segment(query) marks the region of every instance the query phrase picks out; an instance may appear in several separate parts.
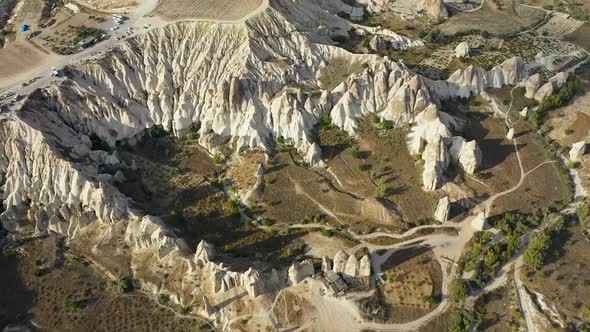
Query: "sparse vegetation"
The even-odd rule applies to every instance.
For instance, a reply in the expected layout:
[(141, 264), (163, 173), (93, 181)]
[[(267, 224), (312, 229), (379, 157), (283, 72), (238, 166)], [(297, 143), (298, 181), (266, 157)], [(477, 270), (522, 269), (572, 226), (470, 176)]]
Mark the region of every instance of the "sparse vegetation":
[(134, 288), (132, 280), (128, 277), (121, 277), (116, 283), (116, 287), (119, 292), (123, 293), (127, 293), (133, 291)]
[(226, 214), (233, 217), (239, 216), (240, 214), (239, 204), (236, 201), (232, 200), (228, 200), (227, 202), (226, 200), (224, 211), (225, 209)]

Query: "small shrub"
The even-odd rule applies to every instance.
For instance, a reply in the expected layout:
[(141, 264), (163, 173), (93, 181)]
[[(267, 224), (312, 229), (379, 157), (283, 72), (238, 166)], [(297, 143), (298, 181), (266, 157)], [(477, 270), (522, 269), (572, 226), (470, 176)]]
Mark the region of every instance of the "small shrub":
[(469, 293), (469, 291), (466, 284), (463, 280), (458, 280), (453, 283), (451, 291), (451, 297), (454, 302), (460, 302), (464, 300), (467, 296)]
[(43, 272), (43, 271), (39, 266), (35, 266), (33, 270), (33, 272), (32, 272), (35, 277), (39, 277), (42, 276)]
[(132, 281), (129, 277), (121, 277), (116, 283), (117, 289), (122, 293), (127, 293), (132, 291), (134, 287)]
[(225, 212), (230, 216), (235, 217), (240, 215), (239, 204), (232, 200), (228, 200), (225, 204)]
[(564, 131), (565, 135), (570, 135), (574, 133), (574, 130), (570, 129), (567, 129)]
[(79, 305), (77, 301), (72, 300), (68, 298), (64, 300), (64, 305), (67, 309), (72, 310), (77, 309)]
[(352, 149), (351, 152), (352, 157), (356, 159), (360, 159), (361, 158), (361, 154), (360, 151), (356, 150), (357, 149)]
[(331, 126), (331, 119), (329, 114), (324, 114), (321, 119), (322, 126), (327, 127)]
[(188, 315), (192, 310), (193, 309), (189, 306), (182, 306), (182, 304), (179, 308), (179, 313), (182, 315)]
[(373, 113), (370, 117), (371, 122), (374, 124), (378, 124), (382, 121), (381, 120), (378, 115), (374, 114)]
[(368, 171), (370, 167), (368, 164), (360, 164), (358, 167), (359, 171)]
[(393, 122), (389, 120), (383, 119), (381, 123), (382, 128), (386, 130), (393, 128)]
[(388, 193), (388, 189), (385, 185), (381, 184), (377, 186), (376, 191), (376, 195), (378, 198), (382, 198), (386, 197)]
[(332, 237), (334, 234), (332, 230), (328, 229), (324, 229), (320, 232), (321, 234), (322, 235), (326, 237)]
[(158, 302), (161, 304), (166, 304), (168, 303), (170, 299), (169, 295), (161, 293), (158, 298)]
[(223, 163), (225, 159), (223, 155), (219, 153), (216, 153), (214, 156), (214, 163), (218, 165)]

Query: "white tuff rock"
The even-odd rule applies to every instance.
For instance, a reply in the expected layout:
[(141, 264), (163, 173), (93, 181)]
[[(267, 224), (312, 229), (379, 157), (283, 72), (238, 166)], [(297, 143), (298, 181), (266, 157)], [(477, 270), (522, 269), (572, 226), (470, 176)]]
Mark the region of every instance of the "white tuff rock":
[(450, 201), (448, 197), (445, 197), (440, 199), (435, 212), (434, 215), (434, 219), (440, 222), (446, 222), (448, 219), (449, 214), (450, 210)]
[(334, 256), (333, 267), (333, 271), (335, 272), (339, 272), (343, 273), (345, 272), (348, 258), (348, 255), (343, 251), (341, 250), (337, 252), (338, 253)]
[(288, 273), (289, 280), (292, 285), (298, 284), (300, 282), (304, 279), (314, 274), (314, 270), (313, 265), (310, 261), (304, 261), (300, 263), (295, 263), (289, 268)]
[(574, 143), (571, 148), (569, 152), (569, 159), (573, 161), (579, 160), (584, 154), (586, 151), (586, 141), (579, 141), (581, 142)]
[(358, 276), (361, 277), (370, 277), (371, 273), (371, 259), (368, 253), (361, 258), (361, 259), (359, 263)]
[(359, 263), (355, 256), (356, 255), (350, 255), (347, 260), (344, 273), (349, 276), (353, 277), (357, 276), (358, 273)]
[(467, 42), (464, 41), (464, 42), (459, 43), (455, 50), (455, 57), (460, 58), (469, 58), (470, 56), (470, 48)]
[(512, 140), (514, 137), (514, 129), (512, 128), (510, 128), (506, 135), (506, 138), (510, 140)]

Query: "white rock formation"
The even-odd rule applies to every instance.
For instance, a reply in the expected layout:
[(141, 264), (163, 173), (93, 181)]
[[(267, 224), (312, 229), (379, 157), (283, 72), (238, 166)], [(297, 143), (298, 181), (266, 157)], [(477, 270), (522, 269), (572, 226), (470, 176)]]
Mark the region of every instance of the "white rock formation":
[(464, 41), (464, 42), (459, 43), (455, 49), (455, 57), (460, 58), (469, 58), (470, 56), (470, 48), (468, 43)]
[(361, 258), (361, 259), (359, 263), (358, 276), (361, 277), (370, 277), (371, 273), (371, 259), (368, 253)]
[(540, 102), (546, 97), (550, 96), (563, 86), (567, 81), (569, 77), (569, 72), (560, 72), (552, 77), (544, 84), (537, 90), (535, 91), (534, 95), (534, 99)]
[(369, 41), (369, 46), (372, 50), (379, 51), (384, 49), (387, 48), (387, 43), (382, 36), (376, 35)]
[(391, 11), (400, 15), (402, 19), (419, 17), (424, 14), (435, 22), (441, 22), (449, 17), (449, 15), (443, 0), (398, 0), (394, 1), (386, 0), (359, 0), (359, 3), (367, 5), (367, 10), (371, 13), (376, 13), (384, 11)]
[(204, 240), (201, 240), (198, 245), (196, 251), (194, 258), (195, 263), (199, 262), (203, 263), (203, 264), (212, 260), (215, 258), (215, 247)]
[(478, 231), (482, 231), (488, 229), (488, 226), (486, 221), (486, 217), (484, 212), (481, 212), (476, 215), (472, 221), (471, 225), (474, 229)]
[(506, 138), (510, 140), (512, 140), (514, 137), (514, 129), (512, 128), (510, 128), (506, 135)]
[(526, 118), (528, 115), (529, 109), (528, 107), (524, 107), (519, 114), (521, 115), (519, 116)]
[(308, 261), (304, 261), (300, 263), (295, 263), (289, 268), (288, 273), (289, 280), (292, 285), (297, 284), (306, 278), (314, 274), (313, 262)]
[(326, 273), (332, 271), (332, 259), (326, 256), (325, 255), (322, 259), (322, 263), (321, 267), (322, 271)]
[(525, 97), (528, 98), (532, 99), (537, 91), (541, 85), (541, 77), (539, 73), (532, 75), (525, 81)]
[(472, 175), (477, 169), (481, 163), (482, 159), (482, 155), (481, 151), (477, 145), (475, 140), (467, 142), (464, 138), (460, 137), (453, 137), (450, 149), (450, 153), (452, 162), (466, 172)]
[(358, 275), (358, 274), (359, 263), (355, 255), (350, 255), (347, 260), (344, 273), (349, 276), (354, 277)]
[(579, 160), (585, 153), (586, 151), (586, 141), (580, 141), (578, 142), (573, 144), (572, 147), (569, 152), (569, 159), (573, 161)]
[(440, 222), (446, 222), (448, 219), (449, 214), (450, 210), (450, 201), (448, 197), (444, 197), (439, 200), (439, 201), (436, 209), (434, 215), (434, 219)]
[(343, 251), (341, 250), (337, 252), (338, 253), (334, 256), (333, 265), (333, 271), (335, 272), (339, 272), (343, 273), (345, 272), (348, 258), (348, 255)]

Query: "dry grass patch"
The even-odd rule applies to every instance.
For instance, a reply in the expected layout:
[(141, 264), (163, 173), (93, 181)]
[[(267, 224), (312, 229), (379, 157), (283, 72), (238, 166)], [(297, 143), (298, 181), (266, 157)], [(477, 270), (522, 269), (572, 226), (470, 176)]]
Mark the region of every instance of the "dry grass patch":
[(338, 57), (330, 60), (326, 66), (320, 70), (320, 74), (319, 81), (321, 82), (323, 89), (332, 90), (347, 79), (351, 75), (359, 73), (364, 70), (362, 63), (347, 57)]
[(152, 14), (160, 16), (168, 20), (197, 19), (228, 21), (238, 20), (258, 8), (262, 2), (261, 0), (195, 0), (160, 0), (156, 8)]
[(424, 315), (435, 308), (440, 299), (441, 294), (442, 272), (440, 266), (431, 251), (414, 248), (393, 253), (382, 268), (388, 279), (384, 284), (379, 286), (388, 314), (388, 322), (402, 323), (416, 319)]

